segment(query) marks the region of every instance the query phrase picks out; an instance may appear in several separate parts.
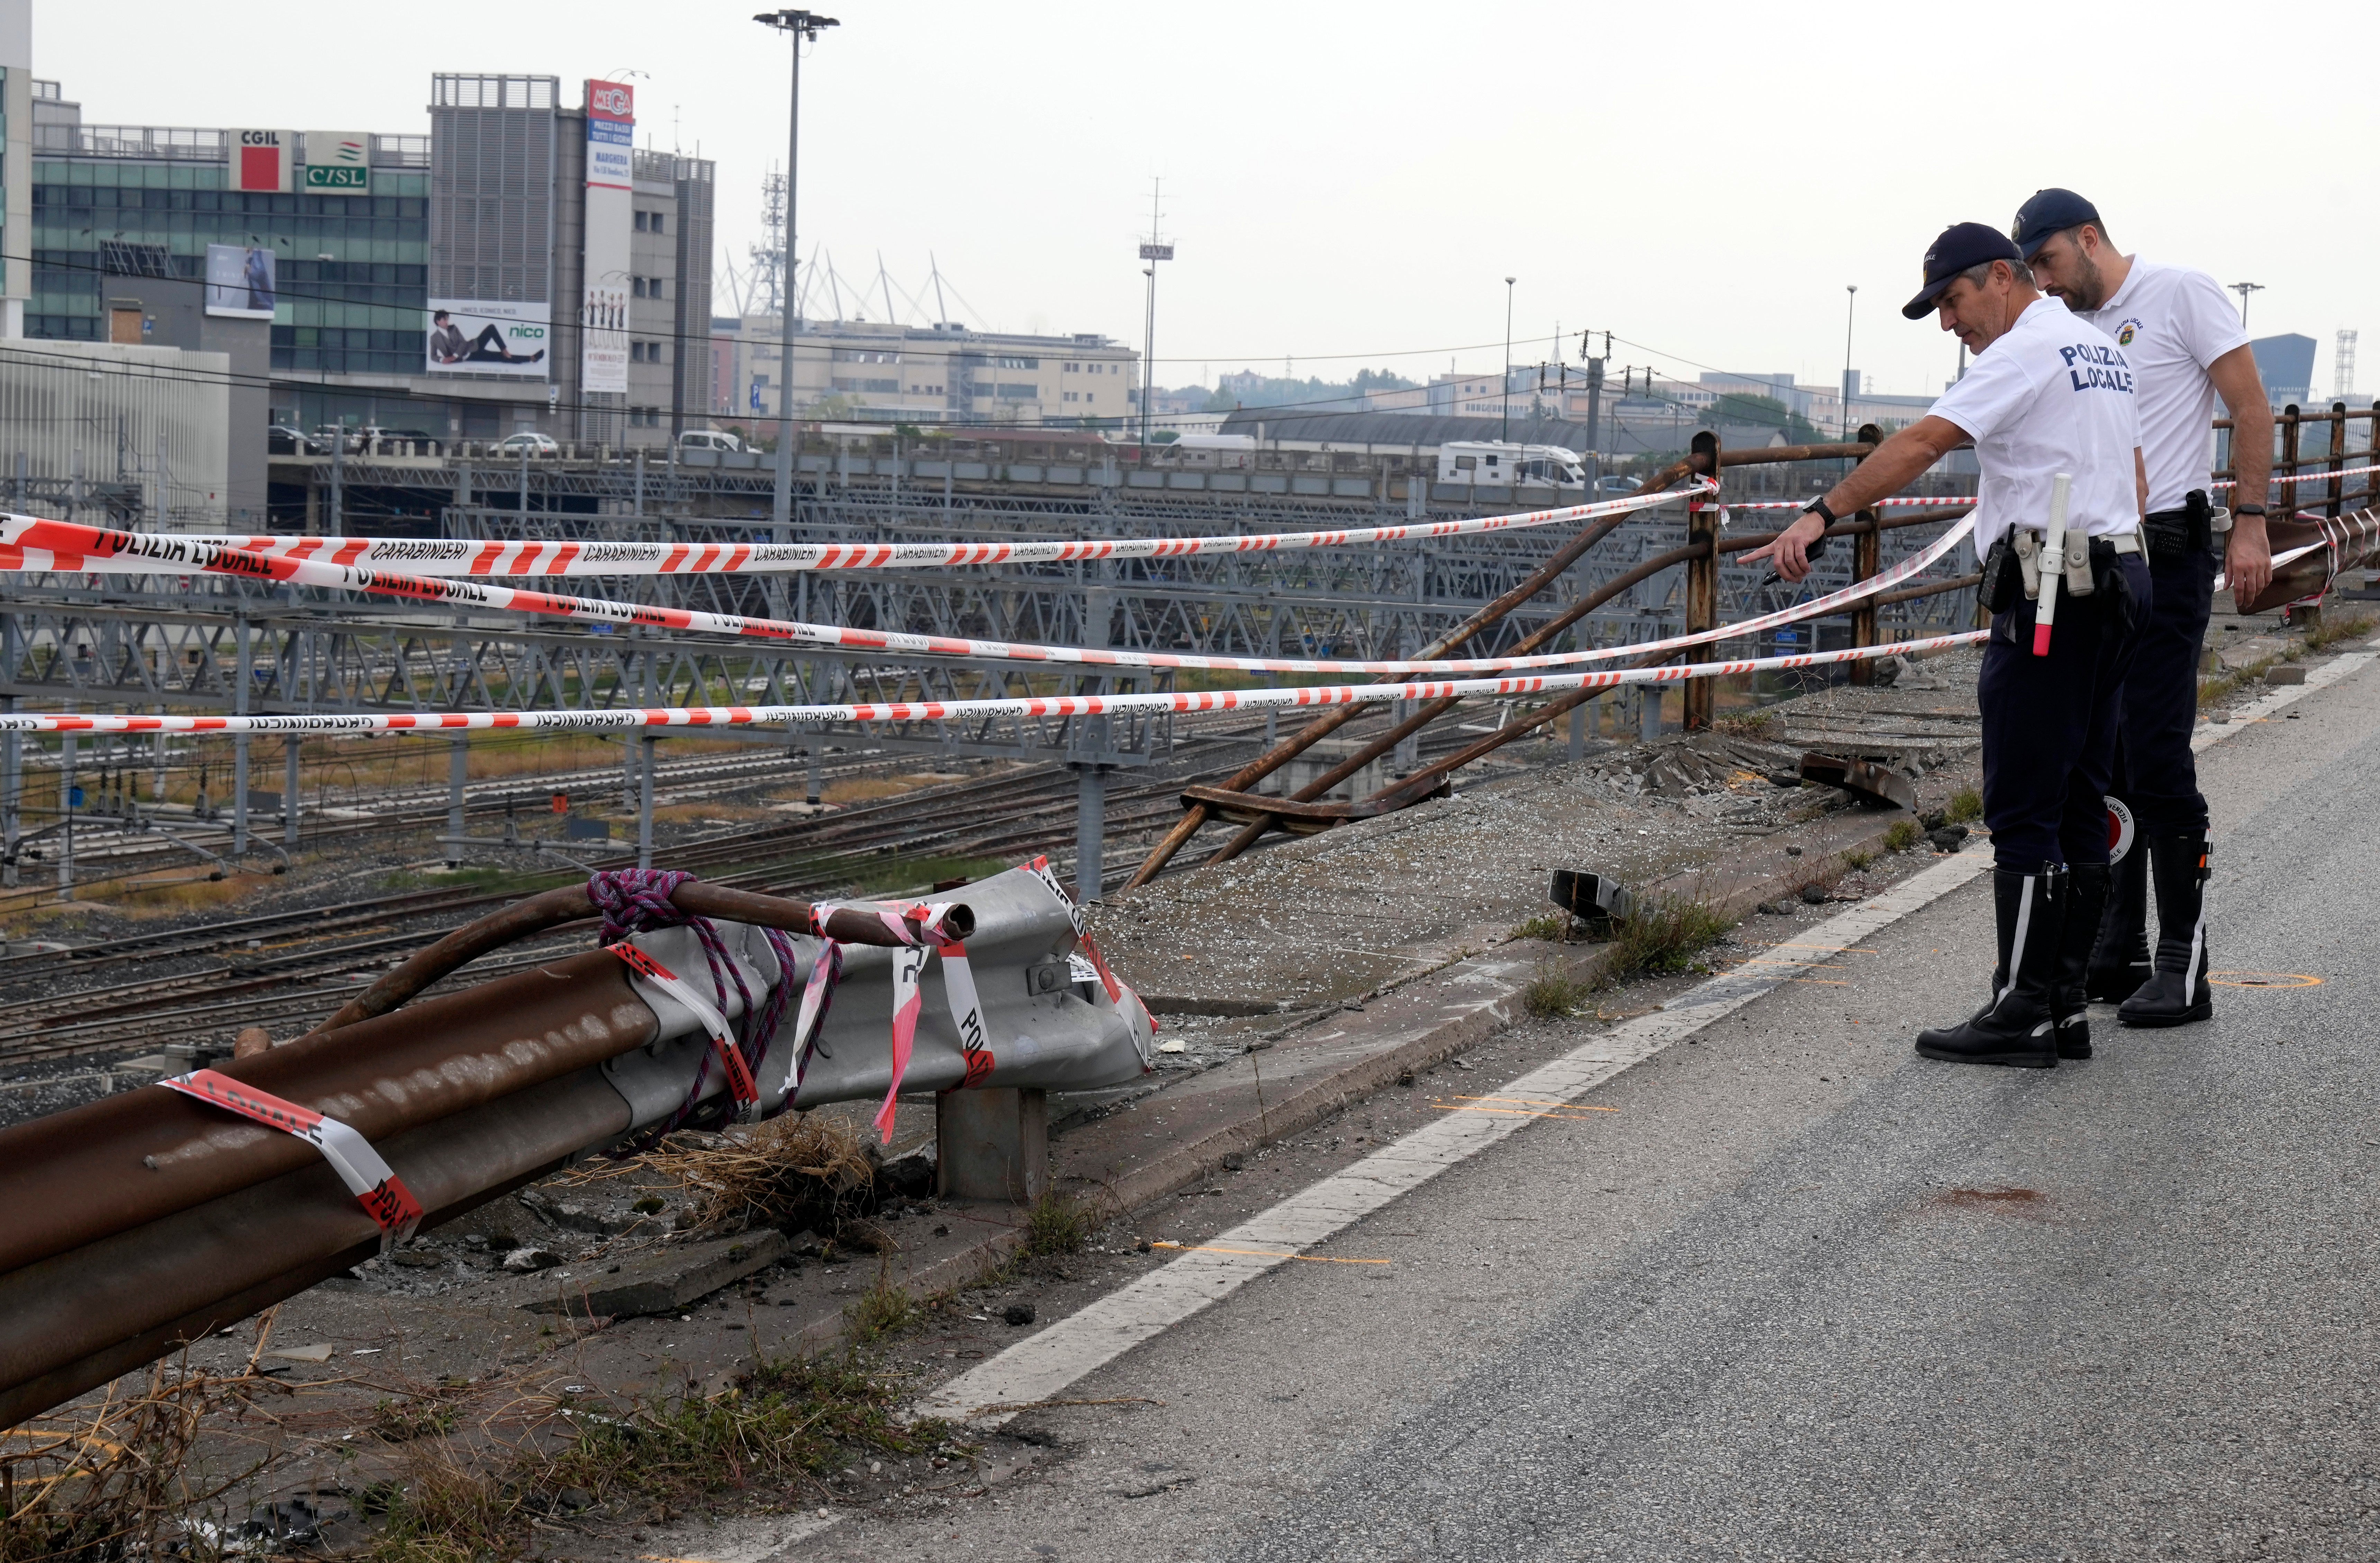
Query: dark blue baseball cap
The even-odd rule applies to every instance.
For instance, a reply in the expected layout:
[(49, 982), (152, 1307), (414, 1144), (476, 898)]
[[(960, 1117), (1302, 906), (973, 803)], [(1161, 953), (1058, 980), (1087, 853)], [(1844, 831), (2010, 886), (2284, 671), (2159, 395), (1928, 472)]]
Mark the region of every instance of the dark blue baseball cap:
[(2050, 187), (2038, 191), (2019, 209), (2010, 235), (2028, 263), (2051, 237), (2086, 223), (2097, 226), (2104, 235), (2105, 225), (2093, 202), (2071, 190)]
[(1902, 309), (1905, 319), (1922, 320), (1960, 273), (1994, 260), (2022, 261), (2018, 246), (2008, 237), (1986, 224), (1968, 222), (1952, 225), (1942, 232), (1925, 252), (1923, 263), (1925, 286)]

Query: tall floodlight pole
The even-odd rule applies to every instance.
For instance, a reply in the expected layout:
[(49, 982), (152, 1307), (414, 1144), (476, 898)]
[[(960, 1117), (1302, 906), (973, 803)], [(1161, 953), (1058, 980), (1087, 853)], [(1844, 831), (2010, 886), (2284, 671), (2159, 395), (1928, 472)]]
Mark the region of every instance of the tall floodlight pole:
[(2249, 282), (2240, 282), (2227, 286), (2229, 289), (2240, 294), (2241, 300), (2241, 324), (2244, 330), (2247, 320), (2249, 298), (2252, 292), (2264, 290), (2265, 285)]
[(1145, 344), (1141, 397), (1140, 460), (1145, 466), (1148, 458), (1153, 388), (1154, 308), (1157, 263), (1173, 259), (1174, 245), (1160, 240), (1159, 201), (1161, 195), (1161, 179), (1154, 181), (1152, 194), (1152, 221), (1148, 238), (1139, 246), (1139, 256), (1146, 263), (1143, 273), (1148, 279), (1145, 332)]
[(795, 322), (795, 203), (798, 144), (799, 66), (804, 43), (815, 42), (821, 31), (840, 24), (838, 20), (804, 10), (782, 10), (756, 15), (754, 20), (788, 34), (791, 49), (788, 149), (785, 177), (784, 236), (781, 293), (781, 353), (778, 376), (778, 446), (771, 520), (781, 540), (789, 540), (793, 480), (795, 462), (792, 398)]
[(1507, 324), (1505, 336), (1503, 377), (1500, 400), (1501, 430), (1499, 443), (1509, 443), (1509, 408), (1513, 287), (1516, 280), (1515, 276), (1508, 275), (1503, 279), (1507, 285)]
[(1847, 285), (1846, 352), (1840, 389), (1841, 402), (1841, 431), (1839, 438), (1848, 441), (1850, 406), (1852, 398), (1852, 365), (1854, 313), (1857, 285)]

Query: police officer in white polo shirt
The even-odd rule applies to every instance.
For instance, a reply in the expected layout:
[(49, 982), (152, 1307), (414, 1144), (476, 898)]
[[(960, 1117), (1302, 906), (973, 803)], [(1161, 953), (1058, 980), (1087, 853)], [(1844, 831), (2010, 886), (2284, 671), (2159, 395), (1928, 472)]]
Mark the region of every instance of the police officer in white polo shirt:
[[(2119, 1020), (2129, 1026), (2170, 1026), (2207, 1019), (2212, 1011), (2204, 911), (2209, 817), (2189, 745), (2196, 714), (2197, 669), (2210, 612), (2219, 550), (2235, 596), (2252, 595), (2270, 579), (2264, 507), (2271, 450), (2271, 413), (2246, 333), (2222, 286), (2205, 273), (2121, 255), (2112, 247), (2095, 206), (2072, 191), (2048, 188), (2021, 208), (2011, 235), (2046, 290), (2115, 339), (2136, 372), (2148, 493), (2146, 536), (2155, 602), (2124, 685), (2113, 796), (2131, 822), (2134, 845), (2115, 862), (2107, 909), (2085, 983), (2089, 997), (2119, 1004)], [(2218, 393), (2234, 421), (2235, 495), (2228, 535), (2218, 528), (2226, 513), (2212, 504), (2210, 423)], [(2145, 936), (2147, 874), (2155, 862), (2159, 937), (2153, 964)]]
[[(1998, 964), (1988, 1002), (1964, 1023), (1920, 1032), (1917, 1052), (1945, 1061), (2043, 1068), (2090, 1055), (2082, 983), (2109, 877), (2104, 795), (2113, 760), (2119, 691), (2152, 590), (2140, 539), (2144, 488), (2131, 367), (2116, 343), (2038, 291), (2015, 243), (1989, 226), (1966, 222), (1945, 230), (1924, 258), (1924, 287), (1902, 311), (1913, 321), (1931, 311), (1976, 355), (1968, 372), (1923, 418), (1893, 435), (1753, 559), (1770, 558), (1786, 580), (1807, 574), (1806, 546), (1833, 520), (1889, 495), (1971, 440), (1982, 472), (1973, 542), (1985, 562), (1982, 597), (1993, 618), (1978, 686), (1982, 718), (1985, 818), (1993, 834)], [(2062, 528), (2053, 524), (2061, 473), (2066, 478)]]

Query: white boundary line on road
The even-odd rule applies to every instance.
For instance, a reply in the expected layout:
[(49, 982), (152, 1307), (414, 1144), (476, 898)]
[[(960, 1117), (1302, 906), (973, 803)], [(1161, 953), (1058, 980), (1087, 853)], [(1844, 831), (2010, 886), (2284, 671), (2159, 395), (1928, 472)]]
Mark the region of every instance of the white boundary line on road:
[[(1459, 1164), (1500, 1143), (1536, 1119), (1466, 1113), (1447, 1115), (1382, 1148), (1075, 1313), (946, 1383), (917, 1405), (917, 1414), (960, 1419), (987, 1429), (1058, 1396), (1077, 1381)], [(1494, 1088), (1495, 1094), (1573, 1102), (1633, 1067), (1775, 990), (1807, 969), (1922, 910), (1988, 869), (1988, 841), (1977, 838), (1961, 852), (1805, 932), (1796, 946), (1774, 948), (1756, 972), (1749, 965), (1712, 977), (1656, 1012), (1616, 1026), (1570, 1053)], [(2344, 654), (2309, 672), (2305, 684), (2277, 689), (2238, 711), (2229, 726), (2206, 725), (2192, 739), (2196, 752), (2375, 660), (2371, 651)], [(1224, 1248), (1256, 1248), (1270, 1253), (1219, 1253)]]

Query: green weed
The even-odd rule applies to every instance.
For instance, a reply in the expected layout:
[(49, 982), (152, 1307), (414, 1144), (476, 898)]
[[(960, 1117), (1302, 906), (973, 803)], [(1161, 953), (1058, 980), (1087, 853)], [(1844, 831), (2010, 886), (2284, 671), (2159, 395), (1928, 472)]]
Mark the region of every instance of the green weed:
[(1885, 832), (1884, 844), (1888, 849), (1896, 853), (1905, 851), (1917, 845), (1923, 837), (1923, 833), (1915, 822), (1907, 820), (1894, 822)]
[(1945, 812), (1947, 822), (1954, 824), (1965, 824), (1980, 819), (1984, 812), (1983, 800), (1979, 791), (1973, 787), (1961, 788), (1951, 799)]
[(1045, 1192), (1028, 1211), (1024, 1252), (1036, 1256), (1052, 1256), (1081, 1252), (1098, 1225), (1089, 1210), (1082, 1203), (1053, 1190)]
[(1541, 1019), (1553, 1019), (1573, 1014), (1588, 996), (1588, 988), (1562, 972), (1552, 961), (1540, 964), (1522, 993), (1523, 1002), (1529, 1014)]
[(873, 1286), (844, 1309), (846, 1333), (855, 1343), (868, 1344), (906, 1327), (917, 1319), (919, 1310), (905, 1289), (892, 1280), (888, 1272), (880, 1272)]
[(1634, 916), (1616, 925), (1609, 969), (1610, 981), (1636, 972), (1670, 973), (1691, 970), (1697, 954), (1724, 936), (1733, 924), (1706, 901), (1695, 897), (1666, 896), (1640, 898)]

